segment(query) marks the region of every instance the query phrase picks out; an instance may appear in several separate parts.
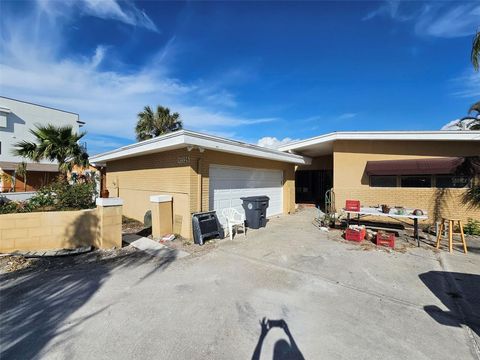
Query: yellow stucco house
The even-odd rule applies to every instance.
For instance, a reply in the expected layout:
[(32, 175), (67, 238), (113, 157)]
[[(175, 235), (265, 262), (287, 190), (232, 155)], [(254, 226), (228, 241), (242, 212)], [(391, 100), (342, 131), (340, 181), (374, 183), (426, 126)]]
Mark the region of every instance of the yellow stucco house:
[[(346, 199), (359, 199), (363, 205), (387, 204), (424, 209), (430, 214), (458, 217), (465, 221), (469, 218), (480, 219), (480, 210), (469, 209), (461, 203), (461, 197), (471, 180), (455, 175), (454, 170), (467, 156), (480, 156), (480, 131), (389, 131), (367, 132), (336, 132), (291, 143), (276, 150), (210, 135), (185, 130), (181, 130), (90, 157), (92, 164), (106, 166), (106, 185), (111, 197), (120, 196), (124, 201), (124, 215), (142, 221), (146, 212), (151, 208), (150, 195), (171, 195), (173, 199), (173, 230), (187, 238), (191, 238), (191, 213), (235, 207), (241, 210), (241, 196), (268, 195), (271, 201), (266, 216), (292, 213), (298, 203), (324, 204), (326, 190), (333, 189), (336, 209), (342, 209)], [(441, 205), (437, 198), (442, 193)]]

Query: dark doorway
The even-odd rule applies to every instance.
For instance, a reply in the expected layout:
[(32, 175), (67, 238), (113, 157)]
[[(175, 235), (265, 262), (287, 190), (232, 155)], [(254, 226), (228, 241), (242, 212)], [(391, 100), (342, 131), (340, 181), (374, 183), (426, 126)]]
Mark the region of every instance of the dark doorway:
[(300, 170), (296, 172), (295, 180), (296, 184), (296, 203), (303, 203), (314, 204), (323, 208), (325, 203), (325, 192), (333, 187), (333, 170)]

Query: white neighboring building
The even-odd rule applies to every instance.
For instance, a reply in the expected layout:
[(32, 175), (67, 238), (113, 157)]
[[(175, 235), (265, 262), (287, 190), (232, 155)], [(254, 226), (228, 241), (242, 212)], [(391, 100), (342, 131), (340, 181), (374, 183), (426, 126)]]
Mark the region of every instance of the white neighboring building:
[[(79, 132), (79, 128), (85, 123), (79, 121), (79, 114), (0, 96), (0, 192), (5, 191), (12, 191), (12, 184), (15, 183), (15, 190), (20, 191), (29, 190), (33, 190), (46, 183), (58, 173), (58, 165), (47, 161), (43, 161), (39, 163), (33, 163), (23, 158), (13, 154), (14, 144), (24, 140), (31, 141), (35, 140), (34, 136), (30, 133), (30, 129), (34, 129), (36, 125), (46, 125), (51, 124), (57, 126), (64, 126), (68, 125), (72, 126), (75, 132)], [(20, 162), (27, 162), (27, 181), (28, 185), (26, 188), (20, 178), (13, 181), (15, 170)]]

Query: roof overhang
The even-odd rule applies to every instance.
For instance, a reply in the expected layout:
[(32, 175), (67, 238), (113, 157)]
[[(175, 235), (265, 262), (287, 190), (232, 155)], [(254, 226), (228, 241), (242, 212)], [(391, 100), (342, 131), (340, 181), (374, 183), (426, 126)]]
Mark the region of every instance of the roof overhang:
[(339, 140), (366, 141), (421, 141), (480, 141), (480, 131), (447, 131), (444, 130), (440, 131), (375, 131), (365, 132), (361, 131), (357, 132), (335, 132), (307, 139), (293, 142), (279, 148), (279, 150), (300, 154), (311, 157), (332, 154), (334, 142)]
[[(36, 172), (34, 171), (43, 172), (59, 172), (59, 169), (57, 164), (47, 163), (27, 163), (26, 170), (30, 172)], [(20, 163), (16, 162), (10, 162), (0, 161), (0, 169), (6, 171), (15, 171)]]
[(186, 130), (179, 131), (170, 133), (154, 138), (123, 147), (107, 152), (92, 156), (89, 159), (92, 164), (104, 164), (110, 161), (117, 160), (166, 151), (183, 148), (197, 148), (201, 150), (210, 150), (246, 156), (296, 164), (307, 165), (311, 163), (311, 159), (305, 156), (292, 154), (251, 144)]

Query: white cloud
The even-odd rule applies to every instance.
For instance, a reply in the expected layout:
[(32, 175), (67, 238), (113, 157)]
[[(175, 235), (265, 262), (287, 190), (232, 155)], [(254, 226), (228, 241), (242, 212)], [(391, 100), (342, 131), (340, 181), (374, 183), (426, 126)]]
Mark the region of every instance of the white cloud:
[(480, 4), (476, 2), (459, 3), (442, 1), (418, 2), (408, 2), (408, 6), (400, 1), (394, 1), (388, 0), (383, 3), (376, 9), (366, 15), (362, 20), (370, 20), (379, 17), (388, 17), (396, 21), (404, 22), (409, 21), (413, 21), (415, 30), (418, 35), (447, 38), (451, 38), (467, 36), (474, 34), (479, 25), (480, 11)]
[(131, 1), (124, 1), (120, 2), (116, 0), (69, 0), (63, 1), (41, 0), (37, 0), (37, 4), (42, 11), (49, 15), (51, 21), (58, 17), (66, 17), (71, 16), (72, 12), (79, 12), (81, 15), (92, 16), (107, 20), (116, 20), (134, 26), (142, 27), (155, 32), (159, 32), (157, 27), (144, 11), (139, 9)]
[(416, 30), (418, 34), (436, 37), (451, 38), (467, 36), (474, 34), (479, 25), (480, 13), (480, 4), (478, 3), (466, 3), (447, 8), (445, 7), (426, 7), (419, 18), (417, 19)]
[[(157, 104), (167, 106), (173, 111), (180, 112), (185, 128), (219, 133), (223, 132), (232, 133), (230, 129), (240, 126), (275, 121), (275, 118), (252, 118), (232, 114), (229, 110), (237, 104), (233, 94), (222, 90), (218, 83), (214, 85), (215, 92), (205, 83), (186, 83), (169, 75), (170, 69), (163, 60), (167, 51), (172, 52), (174, 46), (170, 40), (164, 49), (159, 49), (158, 54), (138, 69), (125, 73), (115, 70), (105, 71), (101, 65), (108, 56), (114, 56), (109, 51), (109, 47), (99, 44), (88, 56), (64, 57), (62, 47), (67, 40), (62, 37), (62, 29), (69, 20), (59, 16), (55, 16), (55, 21), (45, 21), (52, 15), (46, 15), (45, 9), (38, 9), (33, 13), (20, 19), (11, 17), (2, 19), (0, 37), (0, 85), (3, 95), (30, 101), (79, 113), (82, 120), (86, 122), (85, 130), (91, 135), (110, 135), (133, 139), (137, 113), (147, 105), (156, 106)], [(173, 55), (169, 54), (169, 62)]]
[(357, 113), (344, 113), (340, 115), (339, 115), (337, 119), (340, 120), (344, 120), (351, 119), (357, 116)]
[(82, 139), (82, 140), (87, 140), (87, 150), (91, 156), (92, 155), (125, 145), (125, 141), (121, 141), (123, 140), (105, 136), (92, 135), (88, 135), (88, 139)]
[(468, 98), (476, 98), (480, 97), (480, 73), (469, 70), (467, 73), (457, 78), (453, 79), (456, 88), (459, 89), (452, 94), (459, 97)]
[(400, 21), (406, 21), (411, 19), (412, 15), (404, 15), (399, 12), (400, 1), (388, 0), (383, 3), (376, 9), (370, 12), (365, 16), (361, 19), (364, 21), (370, 20), (378, 16), (387, 16), (393, 19)]
[(275, 137), (264, 137), (260, 139), (259, 139), (257, 143), (258, 146), (269, 148), (276, 149), (289, 143), (296, 140), (292, 139), (288, 137), (281, 139), (280, 140)]

